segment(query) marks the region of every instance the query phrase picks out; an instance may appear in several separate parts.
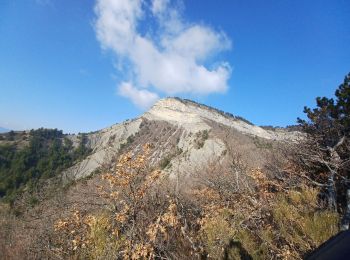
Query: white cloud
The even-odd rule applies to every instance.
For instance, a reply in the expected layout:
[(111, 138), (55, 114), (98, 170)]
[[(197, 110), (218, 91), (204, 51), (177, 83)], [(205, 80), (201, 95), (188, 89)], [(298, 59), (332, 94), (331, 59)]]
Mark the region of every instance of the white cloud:
[(98, 0), (95, 7), (95, 12), (97, 16), (95, 27), (98, 39), (102, 45), (103, 48), (110, 48), (120, 55), (127, 55), (130, 48), (133, 44), (134, 38), (137, 33), (136, 30), (137, 20), (142, 16), (141, 1), (139, 0)]
[[(145, 89), (150, 88), (160, 94), (182, 94), (186, 93), (207, 94), (218, 92), (225, 92), (228, 88), (227, 83), (231, 73), (230, 65), (226, 62), (213, 61), (210, 67), (207, 60), (212, 61), (215, 54), (231, 48), (231, 42), (224, 32), (215, 30), (211, 27), (200, 24), (193, 24), (184, 21), (178, 9), (170, 0), (152, 0), (148, 3), (143, 0), (96, 0), (95, 12), (97, 17), (95, 25), (96, 35), (103, 48), (112, 50), (120, 60), (127, 64), (132, 71), (132, 76), (126, 79), (129, 83), (122, 83), (119, 88), (120, 94), (131, 99), (135, 103), (142, 102), (141, 107), (145, 107), (145, 99), (150, 98), (154, 101), (158, 98), (157, 94)], [(147, 19), (146, 12), (151, 12), (154, 16), (156, 27), (143, 29), (148, 23), (141, 24)], [(143, 25), (142, 29), (147, 33), (141, 33), (139, 26)]]
[(207, 27), (195, 25), (188, 28), (179, 34), (175, 37), (164, 38), (162, 43), (169, 52), (173, 52), (181, 56), (192, 58), (198, 60), (202, 60), (206, 58), (210, 55), (223, 50), (230, 49), (231, 43), (223, 32), (216, 32)]
[(153, 0), (151, 4), (151, 10), (154, 15), (158, 15), (162, 14), (166, 10), (169, 3), (169, 0)]
[(128, 98), (137, 106), (142, 109), (147, 109), (153, 105), (155, 101), (156, 101), (160, 98), (157, 94), (144, 89), (138, 89), (134, 87), (133, 86), (130, 82), (122, 82), (119, 87), (118, 89), (118, 93), (122, 96)]

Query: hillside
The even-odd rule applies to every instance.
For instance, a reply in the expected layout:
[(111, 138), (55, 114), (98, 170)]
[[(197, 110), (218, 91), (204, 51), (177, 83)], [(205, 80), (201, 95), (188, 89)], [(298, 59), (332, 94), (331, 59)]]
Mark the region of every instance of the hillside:
[(0, 135), (0, 198), (4, 197), (7, 201), (13, 201), (22, 190), (30, 189), (41, 179), (48, 179), (60, 175), (62, 171), (70, 167), (78, 161), (83, 159), (89, 154), (90, 150), (85, 145), (86, 140), (84, 135), (78, 136), (75, 144), (66, 136), (60, 131), (56, 129), (39, 129), (26, 132), (10, 132)]
[(199, 166), (208, 159), (215, 160), (215, 156), (224, 159), (223, 154), (233, 147), (236, 152), (245, 157), (246, 161), (254, 162), (252, 166), (263, 166), (265, 154), (271, 152), (274, 145), (285, 142), (292, 142), (301, 137), (300, 132), (290, 131), (286, 129), (268, 130), (258, 127), (243, 119), (204, 105), (199, 104), (192, 101), (175, 98), (167, 98), (159, 101), (149, 110), (138, 118), (114, 125), (87, 136), (87, 144), (93, 151), (91, 155), (65, 173), (68, 178), (77, 179), (87, 176), (96, 170), (101, 165), (110, 163), (121, 148), (129, 147), (137, 150), (143, 144), (147, 142), (153, 143), (156, 149), (152, 155), (152, 165), (158, 165), (162, 159), (167, 158), (168, 162), (166, 171), (170, 173), (179, 167), (184, 171), (190, 171)]
[(0, 185), (2, 200), (0, 204), (0, 251), (9, 259), (138, 259), (264, 259), (301, 258), (338, 231), (338, 218), (337, 212), (329, 211), (318, 200), (319, 189), (307, 185), (302, 177), (296, 173), (298, 169), (291, 160), (294, 149), (305, 139), (305, 134), (291, 129), (258, 127), (244, 119), (192, 101), (175, 98), (167, 98), (158, 101), (151, 109), (137, 118), (91, 133), (76, 135), (64, 135), (61, 131), (41, 129), (24, 132), (13, 132), (0, 135)]
[[(252, 124), (244, 119), (192, 101), (175, 98), (167, 98), (157, 102), (153, 107), (138, 118), (126, 121), (98, 131), (79, 136), (75, 135), (64, 135), (61, 131), (51, 130), (39, 130), (28, 132), (12, 132), (1, 135), (0, 140), (1, 154), (3, 159), (2, 166), (1, 193), (3, 197), (7, 190), (15, 190), (21, 188), (32, 178), (27, 176), (37, 176), (33, 179), (56, 176), (63, 172), (63, 181), (67, 183), (71, 181), (86, 177), (95, 172), (102, 166), (109, 165), (122, 151), (131, 150), (137, 152), (144, 143), (152, 143), (155, 148), (151, 156), (150, 164), (155, 167), (160, 166), (165, 173), (172, 175), (179, 171), (192, 173), (205, 162), (218, 158), (222, 161), (227, 160), (229, 155), (228, 150), (243, 158), (250, 167), (264, 167), (267, 158), (273, 154), (273, 150), (285, 142), (293, 142), (300, 136), (300, 132), (290, 131), (285, 129), (267, 130)], [(36, 153), (53, 157), (49, 159), (44, 158), (32, 160), (31, 164), (24, 163), (23, 154), (30, 154), (34, 158)], [(47, 170), (36, 170), (37, 164), (42, 165), (52, 164)], [(72, 150), (79, 149), (88, 149), (90, 152), (73, 151), (82, 155), (74, 155)], [(9, 171), (10, 164), (16, 164), (17, 170)], [(22, 171), (21, 176), (18, 175), (17, 171)], [(83, 143), (85, 148), (79, 148)], [(56, 149), (55, 153), (52, 149)]]

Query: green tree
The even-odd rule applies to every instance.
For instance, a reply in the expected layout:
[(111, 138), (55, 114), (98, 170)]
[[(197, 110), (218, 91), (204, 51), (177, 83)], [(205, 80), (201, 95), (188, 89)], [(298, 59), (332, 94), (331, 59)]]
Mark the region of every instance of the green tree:
[(44, 179), (54, 177), (65, 169), (73, 165), (76, 160), (85, 158), (89, 154), (90, 150), (86, 145), (88, 140), (87, 136), (83, 134), (80, 138), (80, 142), (77, 148), (75, 149), (71, 140), (64, 136), (61, 130), (53, 129), (45, 129), (41, 128), (36, 130), (31, 130), (29, 134), (29, 142), (28, 146), (18, 148), (15, 143), (0, 145), (0, 197), (6, 197), (12, 200), (21, 189), (27, 186), (32, 187), (40, 179)]
[(299, 149), (302, 163), (307, 166), (312, 178), (322, 184), (325, 189), (329, 207), (336, 209), (339, 204), (345, 207), (345, 218), (348, 218), (347, 223), (349, 223), (350, 215), (350, 202), (345, 202), (347, 190), (350, 196), (349, 184), (350, 170), (350, 144), (349, 140), (350, 136), (350, 72), (335, 92), (335, 98), (319, 97), (316, 98), (316, 108), (312, 109), (307, 107), (303, 108), (307, 116), (307, 120), (298, 119), (298, 123), (307, 134), (307, 139), (304, 143), (303, 149)]

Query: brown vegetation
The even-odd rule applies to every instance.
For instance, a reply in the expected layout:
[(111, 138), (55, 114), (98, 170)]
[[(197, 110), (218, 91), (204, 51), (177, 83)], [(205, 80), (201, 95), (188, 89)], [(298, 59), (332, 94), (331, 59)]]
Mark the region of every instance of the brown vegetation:
[(136, 154), (127, 153), (122, 155), (114, 167), (101, 177), (105, 182), (98, 186), (98, 197), (105, 202), (104, 206), (89, 212), (78, 210), (67, 216), (55, 221), (52, 236), (52, 245), (48, 253), (61, 258), (94, 259), (188, 259), (208, 258), (213, 259), (299, 259), (338, 231), (338, 216), (336, 212), (327, 210), (318, 198), (319, 190), (302, 181), (297, 186), (288, 184), (289, 174), (285, 173), (284, 179), (270, 178), (260, 169), (249, 170), (237, 156), (233, 156), (231, 168), (218, 163), (210, 163), (187, 186), (180, 185), (157, 170), (149, 168), (147, 162), (151, 147), (145, 145), (142, 153)]

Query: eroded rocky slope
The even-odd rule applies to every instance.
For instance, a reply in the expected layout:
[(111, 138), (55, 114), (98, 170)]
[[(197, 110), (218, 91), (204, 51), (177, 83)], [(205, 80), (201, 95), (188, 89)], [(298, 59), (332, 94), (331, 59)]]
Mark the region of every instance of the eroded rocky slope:
[(254, 125), (243, 119), (221, 111), (187, 100), (176, 98), (167, 98), (158, 101), (153, 107), (138, 118), (120, 123), (88, 135), (88, 146), (94, 151), (88, 157), (65, 172), (64, 176), (69, 179), (77, 179), (88, 176), (104, 165), (108, 165), (114, 161), (117, 155), (126, 150), (137, 152), (144, 143), (149, 142), (154, 146), (151, 163), (154, 166), (160, 166), (163, 170), (171, 175), (178, 173), (194, 172), (210, 161), (224, 160), (235, 154), (246, 159), (248, 165), (255, 167), (262, 167), (267, 156), (272, 153), (272, 149), (279, 143), (292, 142), (300, 138), (300, 133), (295, 131), (288, 131), (284, 129), (272, 130), (267, 130)]

